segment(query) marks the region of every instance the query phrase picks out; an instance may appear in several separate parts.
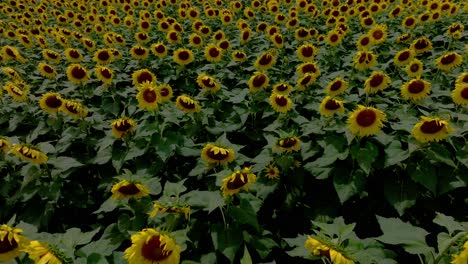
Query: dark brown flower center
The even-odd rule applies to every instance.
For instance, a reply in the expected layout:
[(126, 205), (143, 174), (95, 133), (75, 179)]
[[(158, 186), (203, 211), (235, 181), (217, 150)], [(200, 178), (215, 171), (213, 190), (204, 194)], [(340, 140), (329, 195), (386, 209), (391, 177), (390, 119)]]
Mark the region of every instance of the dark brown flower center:
[(54, 73), (54, 69), (48, 65), (44, 65), (42, 68), (46, 73), (50, 74)]
[(149, 37), (147, 35), (143, 33), (139, 33), (138, 36), (139, 39), (144, 41), (145, 40)]
[(361, 39), (360, 43), (362, 46), (366, 46), (370, 43), (370, 39), (369, 37), (365, 37)]
[[(236, 173), (234, 178), (235, 179), (228, 181), (226, 185), (227, 189), (232, 190), (238, 189), (248, 183), (248, 174), (246, 173)], [(244, 181), (242, 179), (243, 177)]]
[(301, 52), (302, 56), (306, 57), (309, 58), (307, 57), (312, 57), (314, 52), (314, 49), (312, 47), (308, 46), (305, 46), (301, 48)]
[(383, 31), (379, 29), (379, 30), (374, 31), (372, 35), (374, 39), (378, 40), (382, 39), (384, 35)]
[(317, 71), (317, 69), (315, 65), (313, 64), (305, 64), (302, 68), (302, 72), (305, 73), (316, 73)]
[(333, 43), (338, 41), (339, 40), (339, 36), (337, 34), (333, 34), (330, 38), (330, 41)]
[(112, 74), (108, 69), (104, 68), (100, 70), (101, 75), (105, 78), (108, 79), (110, 79), (112, 76)]
[(20, 148), (19, 151), (20, 154), (28, 158), (33, 159), (35, 158), (35, 154), (34, 156), (33, 153), (35, 150), (25, 146), (24, 146)]
[(148, 82), (153, 82), (153, 76), (148, 72), (144, 71), (142, 72), (137, 76), (137, 80), (140, 84), (147, 81)]
[(235, 57), (239, 59), (243, 59), (244, 57), (244, 53), (240, 52), (236, 52), (235, 55)]
[(219, 151), (217, 152), (219, 153), (215, 153), (213, 149), (209, 149), (207, 152), (207, 156), (212, 159), (215, 160), (220, 161), (226, 159), (229, 155), (229, 153), (227, 149), (225, 149), (226, 151), (227, 152), (223, 153)]
[(121, 122), (116, 124), (115, 125), (115, 129), (119, 131), (124, 132), (130, 130), (132, 128), (132, 124), (127, 120), (121, 120)]
[(263, 55), (262, 55), (259, 61), (259, 64), (263, 66), (269, 65), (272, 62), (273, 58), (270, 54), (265, 54)]
[(227, 50), (228, 49), (230, 45), (228, 41), (222, 41), (219, 43), (219, 47), (224, 50)]
[(179, 39), (178, 34), (175, 32), (171, 32), (169, 36), (171, 40), (176, 41)]
[(276, 35), (274, 39), (277, 44), (282, 44), (283, 43), (283, 39), (280, 35)]
[(242, 39), (245, 41), (249, 39), (250, 35), (250, 31), (246, 30), (244, 31), (243, 31), (242, 35)]
[(381, 84), (383, 83), (384, 78), (385, 77), (380, 74), (375, 74), (377, 75), (372, 76), (371, 81), (370, 79), (370, 83), (369, 81), (371, 87), (377, 87)]
[(410, 59), (410, 53), (409, 51), (406, 51), (402, 52), (400, 55), (399, 53), (398, 60), (401, 61), (406, 61), (409, 57)]
[(75, 79), (79, 79), (80, 80), (85, 78), (86, 76), (86, 72), (82, 67), (76, 66), (71, 69), (71, 74)]
[(150, 103), (154, 103), (157, 99), (157, 92), (152, 89), (145, 89), (143, 92), (143, 98), (146, 102)]
[(165, 97), (169, 95), (170, 93), (169, 89), (165, 87), (164, 87), (162, 88), (161, 88), (160, 92), (160, 96)]
[(146, 29), (147, 29), (151, 26), (150, 25), (147, 21), (143, 21), (141, 24), (141, 28)]
[(216, 85), (214, 81), (210, 78), (204, 78), (203, 77), (202, 82), (205, 87), (211, 88), (214, 88)]
[(331, 92), (332, 91), (336, 91), (340, 89), (342, 86), (342, 82), (340, 81), (335, 81), (335, 83), (334, 81), (330, 87)]
[(306, 36), (310, 33), (304, 29), (300, 29), (298, 32), (298, 36), (302, 38), (308, 37)]
[(376, 113), (372, 110), (368, 109), (366, 109), (359, 112), (356, 119), (357, 124), (362, 127), (368, 127), (374, 124), (377, 118), (377, 117)]
[(180, 99), (178, 100), (180, 105), (184, 108), (189, 110), (194, 109), (196, 108), (195, 103), (191, 100), (186, 100)]
[(133, 183), (128, 183), (130, 184), (122, 186), (117, 190), (121, 193), (125, 195), (134, 195), (139, 193), (140, 191), (137, 186)]
[(62, 100), (55, 95), (51, 95), (46, 98), (45, 103), (48, 107), (56, 109), (60, 107), (62, 104)]
[(417, 49), (421, 49), (421, 50), (426, 48), (430, 45), (429, 44), (425, 39), (423, 39), (416, 41), (416, 42), (414, 46)]
[(105, 51), (101, 51), (97, 54), (99, 55), (97, 56), (99, 60), (104, 61), (106, 61), (110, 59), (110, 53), (109, 55), (108, 51), (104, 50)]
[(305, 77), (301, 79), (300, 84), (304, 86), (308, 84), (311, 80), (312, 79), (311, 75), (309, 75), (305, 76)]
[(425, 87), (423, 81), (419, 80), (414, 80), (416, 81), (412, 81), (408, 86), (408, 90), (410, 93), (417, 94), (423, 91)]
[(421, 125), (420, 130), (422, 132), (426, 134), (434, 134), (438, 132), (444, 128), (444, 124), (436, 120), (431, 120), (433, 121), (426, 121)]
[(330, 110), (336, 110), (340, 108), (340, 104), (335, 100), (333, 99), (329, 99), (325, 104), (325, 109)]
[(78, 108), (75, 104), (71, 103), (65, 103), (65, 108), (70, 112), (74, 114), (78, 114)]
[(146, 49), (142, 47), (137, 47), (134, 49), (134, 53), (139, 56), (142, 56), (146, 54)]
[(282, 92), (287, 90), (288, 88), (289, 87), (285, 84), (278, 84), (280, 85), (276, 86), (276, 90)]
[(183, 61), (184, 61), (188, 60), (190, 56), (189, 52), (185, 51), (182, 51), (178, 53), (178, 58)]
[(220, 51), (217, 48), (213, 47), (209, 49), (209, 53), (210, 57), (215, 58), (219, 56), (220, 55)]
[(415, 63), (410, 66), (410, 71), (414, 73), (419, 71), (420, 68), (418, 64)]
[(290, 148), (296, 145), (297, 143), (297, 139), (293, 138), (288, 138), (284, 139), (280, 145), (280, 147), (286, 148)]
[(367, 26), (369, 26), (373, 24), (374, 22), (374, 20), (372, 18), (368, 17), (364, 19), (364, 24)]
[(157, 53), (161, 53), (161, 54), (165, 52), (166, 50), (165, 46), (163, 45), (157, 45), (155, 49)]
[(266, 76), (262, 74), (260, 75), (258, 75), (254, 77), (253, 82), (253, 86), (258, 88), (259, 87), (260, 87), (265, 84), (266, 80)]
[(468, 87), (467, 87), (463, 88), (463, 89), (460, 94), (463, 99), (468, 100)]
[(282, 107), (286, 106), (288, 102), (286, 98), (287, 97), (281, 96), (276, 96), (275, 99), (276, 104), (281, 107)]
[(410, 17), (411, 18), (406, 19), (404, 23), (405, 23), (406, 26), (410, 27), (415, 24), (415, 19)]
[(454, 62), (456, 58), (456, 55), (454, 54), (447, 54), (449, 55), (444, 55), (441, 60), (441, 64), (446, 65), (448, 65)]

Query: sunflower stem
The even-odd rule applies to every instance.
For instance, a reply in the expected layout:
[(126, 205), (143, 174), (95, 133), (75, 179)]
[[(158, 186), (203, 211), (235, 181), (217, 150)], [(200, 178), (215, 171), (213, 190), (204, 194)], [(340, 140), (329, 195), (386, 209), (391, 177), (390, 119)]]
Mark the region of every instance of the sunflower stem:
[(438, 264), (441, 260), (444, 255), (445, 255), (452, 245), (456, 243), (459, 239), (468, 234), (468, 232), (464, 231), (466, 232), (461, 232), (459, 233), (450, 240), (450, 243), (447, 244), (443, 250), (441, 250), (433, 262), (429, 264)]

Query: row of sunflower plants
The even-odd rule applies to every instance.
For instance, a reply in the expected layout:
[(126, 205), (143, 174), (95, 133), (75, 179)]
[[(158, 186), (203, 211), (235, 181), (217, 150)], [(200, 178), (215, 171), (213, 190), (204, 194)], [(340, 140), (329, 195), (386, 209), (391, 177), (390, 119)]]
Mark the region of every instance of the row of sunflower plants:
[(10, 0), (0, 3), (0, 98), (0, 178), (0, 263), (326, 263), (341, 264), (364, 263), (466, 263), (468, 258), (467, 186), (468, 165), (467, 124), (468, 87), (467, 2), (452, 0), (333, 0), (317, 1), (265, 0), (232, 1), (214, 0), (120, 0), (38, 1)]

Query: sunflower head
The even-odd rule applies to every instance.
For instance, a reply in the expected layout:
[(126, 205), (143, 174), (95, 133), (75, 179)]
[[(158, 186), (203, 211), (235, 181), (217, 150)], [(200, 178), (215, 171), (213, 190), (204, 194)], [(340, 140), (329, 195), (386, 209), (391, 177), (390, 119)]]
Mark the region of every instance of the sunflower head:
[(232, 52), (231, 57), (234, 60), (232, 61), (239, 62), (244, 62), (247, 58), (247, 56), (245, 52), (238, 50)]
[(291, 110), (292, 106), (292, 101), (287, 94), (280, 94), (272, 93), (269, 99), (270, 104), (275, 111), (281, 113), (285, 113)]
[(190, 216), (191, 211), (189, 206), (185, 205), (176, 204), (171, 206), (172, 205), (165, 204), (158, 201), (156, 201), (153, 205), (153, 209), (150, 213), (149, 216), (150, 218), (155, 217), (159, 214), (171, 213), (172, 214), (182, 214), (184, 215), (186, 220), (188, 220)]
[(468, 82), (462, 82), (464, 83), (459, 83), (455, 85), (455, 89), (451, 92), (451, 96), (454, 102), (455, 103), (461, 105), (468, 105)]
[(168, 84), (157, 85), (156, 89), (159, 95), (160, 101), (162, 103), (170, 101), (173, 95), (173, 91), (171, 86)]
[(29, 243), (29, 244), (24, 250), (28, 255), (30, 259), (31, 259), (36, 263), (65, 263), (63, 264), (73, 263), (73, 261), (68, 257), (57, 247), (53, 245), (35, 240)]
[(48, 159), (47, 155), (35, 147), (27, 144), (13, 144), (9, 152), (18, 157), (24, 160), (38, 165), (46, 163)]
[(77, 84), (82, 84), (89, 80), (90, 78), (88, 71), (82, 66), (79, 64), (71, 64), (67, 69), (67, 75), (70, 82)]
[(157, 80), (156, 75), (149, 70), (147, 69), (142, 69), (135, 71), (132, 75), (132, 81), (134, 86), (138, 88), (140, 85), (146, 82), (152, 83), (156, 83)]
[(374, 71), (369, 78), (365, 81), (365, 85), (364, 89), (367, 93), (372, 94), (376, 93), (385, 89), (389, 85), (391, 81), (389, 77), (389, 76), (382, 72), (378, 71)]
[(338, 77), (333, 80), (327, 85), (326, 90), (327, 95), (332, 96), (337, 96), (343, 93), (347, 89), (349, 85), (348, 82), (347, 82), (340, 77)]
[(3, 137), (0, 136), (0, 152), (5, 153), (9, 152), (10, 148), (11, 148), (11, 144), (7, 138)]
[(208, 143), (202, 150), (201, 155), (202, 159), (204, 159), (208, 164), (213, 165), (225, 165), (231, 162), (235, 159), (235, 153), (233, 149), (216, 144)]
[(414, 40), (411, 45), (410, 47), (414, 50), (416, 54), (421, 54), (431, 50), (432, 48), (432, 42), (426, 37), (421, 37), (419, 38)]
[(445, 54), (444, 54), (437, 58), (435, 63), (437, 68), (445, 72), (449, 72), (450, 71), (454, 68), (459, 66), (462, 62), (463, 57), (462, 56), (455, 52), (449, 52)]
[(377, 62), (377, 56), (371, 51), (358, 51), (354, 57), (353, 60), (355, 68), (359, 70), (364, 70), (369, 69), (375, 66)]
[(141, 109), (150, 111), (157, 110), (158, 108), (158, 104), (161, 100), (157, 90), (153, 83), (145, 82), (139, 86), (138, 89), (138, 93), (136, 97), (138, 102)]
[(256, 179), (256, 175), (250, 172), (251, 168), (250, 167), (246, 167), (241, 170), (237, 170), (230, 175), (224, 178), (222, 181), (221, 191), (223, 192), (223, 197), (229, 197), (235, 194), (240, 192), (242, 190), (247, 190), (251, 184), (255, 183)]
[(63, 101), (61, 97), (58, 93), (49, 92), (42, 95), (41, 99), (39, 100), (39, 104), (42, 110), (43, 110), (48, 113), (54, 114), (60, 111), (61, 106), (62, 108)]
[(394, 57), (394, 61), (395, 65), (402, 67), (405, 66), (412, 61), (415, 55), (415, 52), (411, 49), (406, 49), (399, 51)]
[(332, 98), (331, 96), (326, 96), (322, 101), (319, 107), (319, 111), (322, 116), (329, 117), (333, 116), (336, 113), (344, 113), (344, 102), (340, 100)]
[(148, 49), (142, 46), (133, 46), (130, 50), (130, 54), (132, 57), (133, 58), (137, 60), (145, 60), (148, 58), (149, 54), (149, 53)]
[(112, 53), (109, 49), (105, 48), (97, 50), (94, 54), (93, 61), (101, 65), (106, 65), (112, 62), (113, 58), (113, 54)]
[(299, 46), (297, 50), (296, 49), (296, 54), (301, 61), (306, 62), (313, 61), (318, 52), (318, 48), (316, 47), (312, 44), (304, 44), (300, 46)]
[(134, 182), (126, 180), (123, 180), (113, 185), (111, 190), (112, 194), (111, 198), (115, 200), (129, 199), (131, 198), (138, 199), (149, 195), (150, 191), (148, 187), (144, 184), (139, 182)]
[(260, 91), (264, 89), (268, 86), (270, 79), (265, 73), (258, 71), (257, 71), (249, 78), (248, 83), (249, 91), (253, 93), (259, 92)]
[(116, 139), (122, 139), (130, 135), (134, 132), (136, 126), (136, 122), (132, 119), (127, 117), (122, 117), (113, 121), (111, 124), (112, 129), (112, 133)]
[(181, 65), (186, 65), (191, 63), (192, 61), (193, 63), (194, 57), (193, 53), (190, 49), (182, 48), (178, 48), (173, 54), (173, 61), (178, 64)]
[(294, 88), (289, 84), (285, 82), (281, 82), (276, 84), (272, 87), (272, 92), (276, 94), (281, 94), (286, 95), (290, 94), (293, 90)]
[(38, 70), (41, 75), (42, 76), (49, 79), (53, 79), (57, 74), (57, 73), (56, 69), (52, 66), (46, 63), (42, 62), (38, 64)]
[(352, 112), (350, 114), (347, 121), (348, 127), (352, 133), (352, 134), (356, 135), (360, 137), (369, 136), (377, 134), (383, 126), (383, 122), (387, 116), (383, 112), (375, 108), (371, 107), (366, 107), (358, 104), (358, 108)]
[(151, 46), (151, 50), (154, 55), (160, 58), (163, 58), (167, 56), (167, 49), (165, 45), (163, 43), (159, 42), (157, 43), (153, 43)]
[(276, 147), (279, 148), (282, 153), (286, 153), (297, 152), (300, 150), (301, 141), (298, 137), (294, 136), (288, 136), (279, 139), (276, 144)]
[(435, 141), (439, 141), (445, 139), (449, 134), (453, 133), (454, 130), (447, 120), (442, 119), (437, 117), (428, 117), (422, 116), (421, 121), (416, 124), (413, 128), (411, 133), (415, 138), (419, 142), (423, 143)]
[(417, 59), (413, 59), (411, 62), (406, 65), (405, 70), (409, 77), (418, 78), (422, 75), (423, 69), (423, 65), (421, 61)]
[(265, 168), (264, 173), (265, 171), (265, 175), (268, 179), (273, 180), (279, 179), (280, 175), (280, 171), (279, 171), (278, 167), (271, 165), (269, 165)]
[(132, 245), (124, 251), (124, 258), (130, 263), (179, 263), (181, 250), (180, 246), (175, 243), (174, 239), (167, 234), (151, 228), (147, 228), (131, 236)]
[(220, 88), (220, 83), (213, 77), (206, 74), (199, 74), (197, 77), (196, 81), (199, 86), (205, 90), (211, 93), (214, 93), (218, 91), (221, 87)]
[(7, 262), (14, 259), (19, 256), (29, 243), (29, 240), (21, 234), (23, 231), (22, 229), (18, 228), (11, 227), (3, 223), (0, 227), (0, 262)]
[(195, 113), (201, 111), (201, 107), (198, 102), (189, 96), (187, 95), (181, 95), (176, 98), (176, 107), (182, 111), (186, 113)]
[(402, 85), (401, 90), (401, 94), (404, 99), (414, 101), (419, 101), (427, 97), (429, 94), (431, 90), (431, 83), (428, 82), (424, 80), (417, 78), (418, 79), (413, 79), (409, 81)]
[(311, 237), (309, 236), (305, 243), (305, 248), (309, 250), (313, 255), (318, 256), (325, 257), (332, 261), (336, 261), (336, 263), (345, 264), (353, 264), (355, 263), (351, 258), (347, 256), (345, 252), (333, 245), (329, 242), (317, 237)]

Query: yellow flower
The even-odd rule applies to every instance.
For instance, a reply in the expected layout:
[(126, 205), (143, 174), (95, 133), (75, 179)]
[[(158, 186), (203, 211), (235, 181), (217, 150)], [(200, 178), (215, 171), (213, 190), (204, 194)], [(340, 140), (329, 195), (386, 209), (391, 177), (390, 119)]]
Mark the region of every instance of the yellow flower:
[(284, 94), (280, 94), (272, 93), (269, 99), (270, 104), (272, 107), (276, 112), (285, 113), (291, 110), (292, 106), (292, 102), (290, 98), (286, 95)]
[(151, 45), (151, 50), (154, 55), (160, 58), (163, 58), (167, 56), (167, 49), (166, 47), (163, 43), (159, 42)]
[(416, 53), (417, 54), (421, 54), (426, 52), (432, 49), (432, 42), (426, 37), (421, 37), (419, 38), (414, 40), (410, 46), (410, 48), (414, 50)]
[(43, 48), (42, 53), (44, 59), (49, 61), (53, 63), (59, 63), (61, 59), (61, 55), (57, 52), (53, 50), (48, 49), (44, 49)]
[(362, 34), (357, 41), (356, 45), (358, 50), (362, 51), (366, 51), (374, 44), (373, 39), (368, 35), (370, 34)]
[(190, 46), (195, 47), (201, 47), (203, 44), (204, 43), (202, 37), (200, 36), (196, 33), (191, 33), (189, 37), (189, 42)]
[(9, 140), (1, 136), (0, 137), (0, 151), (4, 153), (8, 153), (11, 147), (11, 145), (9, 141), (7, 141)]
[(313, 61), (318, 52), (318, 48), (316, 47), (312, 44), (303, 44), (296, 50), (296, 54), (300, 61), (301, 60), (303, 62), (308, 62)]
[(269, 164), (265, 170), (265, 175), (268, 179), (273, 180), (274, 180), (278, 179), (280, 175), (280, 171), (279, 170), (276, 166), (270, 165)]
[(3, 73), (4, 73), (11, 79), (15, 81), (19, 81), (22, 80), (22, 79), (19, 73), (14, 69), (10, 67), (2, 67), (1, 69)]
[(325, 39), (326, 43), (330, 45), (331, 46), (335, 46), (339, 45), (342, 41), (344, 36), (339, 34), (340, 33), (336, 30), (332, 30), (328, 32)]
[(182, 48), (178, 48), (173, 54), (173, 61), (178, 64), (181, 65), (186, 65), (191, 63), (192, 61), (193, 63), (194, 57), (193, 53), (190, 49)]
[(88, 113), (88, 109), (80, 103), (76, 101), (72, 100), (65, 100), (65, 99), (61, 102), (63, 103), (60, 109), (60, 111), (61, 111), (75, 119), (80, 119), (86, 117)]
[(169, 235), (151, 228), (147, 228), (131, 236), (132, 245), (124, 251), (124, 257), (128, 262), (130, 264), (178, 264), (180, 260), (181, 247), (175, 243), (175, 241)]
[(290, 84), (283, 82), (282, 82), (275, 84), (272, 88), (272, 92), (276, 94), (281, 94), (286, 95), (290, 94), (293, 90), (294, 89)]
[(136, 123), (133, 119), (126, 117), (122, 117), (113, 121), (111, 124), (112, 129), (112, 133), (116, 139), (121, 139), (133, 133), (135, 129), (136, 125)]
[(131, 198), (138, 199), (149, 195), (151, 193), (150, 192), (149, 188), (145, 185), (141, 183), (137, 182), (132, 182), (125, 180), (123, 180), (113, 185), (111, 190), (112, 194), (111, 198), (115, 200), (129, 199)]
[(173, 94), (173, 92), (172, 87), (168, 84), (164, 84), (156, 86), (156, 89), (160, 97), (160, 102), (163, 103), (168, 101), (172, 98)]
[(182, 39), (182, 38), (178, 32), (174, 30), (169, 30), (166, 34), (166, 39), (168, 43), (175, 45), (181, 43)]
[(301, 141), (298, 137), (292, 136), (288, 137), (280, 138), (277, 142), (275, 147), (277, 147), (279, 148), (281, 152), (285, 153), (298, 152), (300, 149)]
[(74, 63), (78, 63), (82, 61), (83, 57), (83, 55), (77, 49), (73, 48), (66, 48), (64, 52), (66, 59), (70, 62)]
[(131, 57), (137, 60), (145, 60), (148, 58), (149, 54), (149, 53), (148, 49), (142, 46), (134, 46), (130, 49), (130, 53)]
[(114, 76), (113, 71), (109, 68), (102, 66), (97, 66), (94, 71), (96, 76), (103, 84), (108, 86), (112, 84), (113, 76)]
[(137, 88), (142, 84), (146, 82), (152, 83), (156, 83), (157, 80), (156, 75), (149, 70), (147, 69), (142, 69), (135, 71), (132, 75), (132, 81), (133, 85), (137, 87)]
[(61, 97), (58, 93), (49, 92), (42, 95), (40, 101), (39, 99), (39, 104), (42, 110), (46, 111), (45, 112), (53, 114), (58, 112), (59, 111), (63, 103), (63, 101)]
[(406, 65), (405, 70), (409, 77), (418, 78), (422, 75), (423, 69), (423, 65), (421, 61), (417, 59), (413, 59), (410, 63)]
[(360, 137), (369, 136), (377, 134), (383, 126), (383, 122), (386, 118), (385, 114), (381, 111), (375, 108), (371, 107), (366, 107), (358, 104), (358, 108), (352, 112), (350, 114), (347, 121), (349, 130), (350, 129), (351, 133)]
[(141, 109), (150, 111), (159, 109), (158, 108), (158, 103), (160, 100), (157, 89), (156, 88), (153, 84), (154, 83), (145, 82), (139, 86), (138, 93), (136, 97), (138, 102)]
[(112, 52), (108, 49), (107, 48), (103, 48), (98, 50), (94, 53), (93, 60), (94, 61), (98, 64), (102, 65), (106, 65), (112, 62), (113, 60), (113, 56)]
[(376, 65), (377, 61), (377, 56), (371, 51), (358, 51), (354, 57), (353, 60), (355, 68), (359, 70), (364, 70), (369, 69)]
[(265, 73), (257, 71), (249, 78), (248, 83), (249, 91), (253, 93), (259, 92), (260, 91), (264, 89), (268, 86), (270, 80), (268, 76)]
[(77, 84), (82, 84), (88, 80), (90, 79), (90, 77), (88, 71), (83, 67), (79, 64), (72, 64), (68, 66), (67, 71), (67, 76), (70, 82)]
[(457, 53), (455, 52), (449, 52), (447, 53), (442, 55), (436, 59), (436, 67), (441, 70), (447, 72), (451, 71), (454, 68), (460, 65), (462, 62), (463, 57)]
[(204, 55), (206, 60), (210, 62), (220, 62), (223, 56), (223, 50), (219, 48), (215, 45), (211, 43), (207, 45), (206, 45), (204, 49)]
[(435, 141), (439, 141), (445, 138), (455, 130), (450, 126), (447, 120), (445, 120), (435, 117), (434, 118), (422, 116), (421, 121), (416, 124), (413, 128), (411, 133), (415, 138), (418, 141), (423, 143), (428, 142)]
[(254, 64), (254, 66), (260, 70), (264, 71), (269, 69), (273, 67), (274, 66), (276, 62), (276, 58), (277, 52), (273, 50), (268, 50), (260, 55), (256, 60)]
[(237, 170), (230, 175), (224, 178), (222, 181), (221, 191), (223, 192), (223, 196), (228, 197), (240, 192), (242, 190), (248, 191), (250, 185), (256, 182), (256, 175), (250, 172), (251, 168), (250, 167), (246, 167), (241, 170)]
[(461, 105), (467, 105), (468, 103), (468, 82), (462, 82), (464, 83), (459, 83), (455, 85), (455, 89), (451, 92), (451, 96), (454, 102), (455, 103)]
[(368, 33), (372, 40), (375, 44), (379, 44), (385, 41), (385, 40), (387, 36), (387, 26), (384, 24), (379, 24), (381, 25), (376, 25), (371, 29), (369, 31), (369, 33)]
[(176, 107), (182, 111), (186, 113), (195, 113), (200, 111), (201, 109), (201, 107), (198, 102), (189, 96), (187, 95), (181, 95), (176, 98)]
[(305, 246), (313, 255), (318, 256), (326, 257), (334, 264), (354, 264), (354, 261), (352, 260), (341, 252), (329, 245), (318, 239), (313, 238), (309, 236), (307, 240), (306, 241)]
[(233, 61), (238, 62), (242, 62), (246, 60), (247, 58), (247, 56), (245, 52), (238, 50), (232, 52), (231, 56), (233, 60)]
[[(14, 259), (19, 256), (24, 249), (29, 243), (28, 239), (20, 234), (24, 231), (22, 229), (18, 228), (11, 227), (3, 223), (0, 227), (0, 262), (7, 262)], [(0, 138), (0, 143), (4, 140)], [(2, 148), (3, 151), (3, 147)]]
[(421, 79), (413, 79), (409, 81), (402, 85), (401, 90), (401, 94), (403, 98), (407, 100), (418, 101), (423, 99), (427, 97), (431, 90), (431, 83), (428, 82)]
[(207, 91), (211, 93), (214, 93), (218, 91), (221, 87), (219, 82), (213, 77), (206, 74), (199, 74), (196, 79), (197, 84), (202, 88)]
[(38, 69), (41, 75), (42, 76), (49, 79), (53, 79), (57, 74), (57, 72), (55, 69), (55, 68), (48, 64), (42, 62), (38, 64)]
[(210, 143), (208, 143), (202, 150), (201, 155), (202, 159), (204, 159), (208, 164), (213, 165), (225, 165), (231, 162), (235, 159), (235, 153), (233, 149), (219, 145)]
[(402, 67), (406, 65), (412, 61), (415, 55), (415, 52), (411, 49), (406, 49), (399, 51), (394, 57), (394, 62), (396, 66)]
[(389, 77), (384, 73), (380, 71), (374, 71), (369, 78), (365, 81), (365, 85), (364, 89), (367, 93), (372, 94), (376, 93), (383, 90), (389, 85), (391, 81)]
[(42, 152), (35, 147), (29, 145), (23, 144), (13, 144), (9, 152), (22, 159), (29, 162), (40, 165), (46, 163), (48, 159), (47, 155)]
[(343, 101), (338, 100), (333, 98), (330, 96), (326, 96), (322, 101), (319, 107), (319, 111), (322, 116), (329, 117), (333, 116), (336, 113), (344, 113), (345, 109), (344, 108)]
[(28, 92), (27, 90), (23, 90), (16, 84), (18, 83), (6, 82), (3, 88), (13, 99), (14, 101), (19, 102), (25, 102), (28, 98)]
[(69, 263), (70, 259), (65, 256), (63, 252), (62, 252), (56, 247), (52, 245), (45, 243), (41, 243), (35, 240), (30, 242), (30, 243), (24, 251), (28, 254), (30, 259), (32, 259), (35, 263), (52, 264), (56, 264)]
[(312, 85), (316, 80), (318, 76), (315, 74), (308, 73), (300, 77), (299, 78), (296, 83), (296, 88), (297, 86), (298, 90), (304, 90), (308, 87)]
[(403, 43), (408, 41), (411, 40), (412, 36), (410, 33), (405, 33), (400, 35), (395, 39), (396, 43)]
[(456, 85), (463, 84), (468, 84), (468, 72), (463, 72), (465, 73), (461, 73), (457, 78), (455, 82)]
[(153, 210), (150, 212), (149, 217), (155, 217), (159, 214), (171, 213), (176, 214), (184, 214), (186, 220), (188, 220), (190, 216), (191, 211), (189, 206), (182, 206), (178, 205), (174, 206), (169, 206), (162, 204), (158, 201), (153, 204)]
[(468, 241), (466, 241), (463, 246), (463, 248), (458, 254), (454, 255), (452, 255), (452, 259), (450, 263), (453, 264), (464, 264), (468, 263)]
[(320, 70), (318, 66), (315, 62), (305, 62), (301, 64), (299, 64), (296, 68), (296, 72), (297, 72), (299, 76), (303, 76), (307, 74), (311, 74), (315, 76), (316, 79), (320, 74)]
[(348, 82), (347, 82), (340, 77), (337, 77), (329, 83), (326, 88), (326, 91), (327, 95), (333, 96), (337, 96), (343, 93), (347, 89), (349, 85)]

